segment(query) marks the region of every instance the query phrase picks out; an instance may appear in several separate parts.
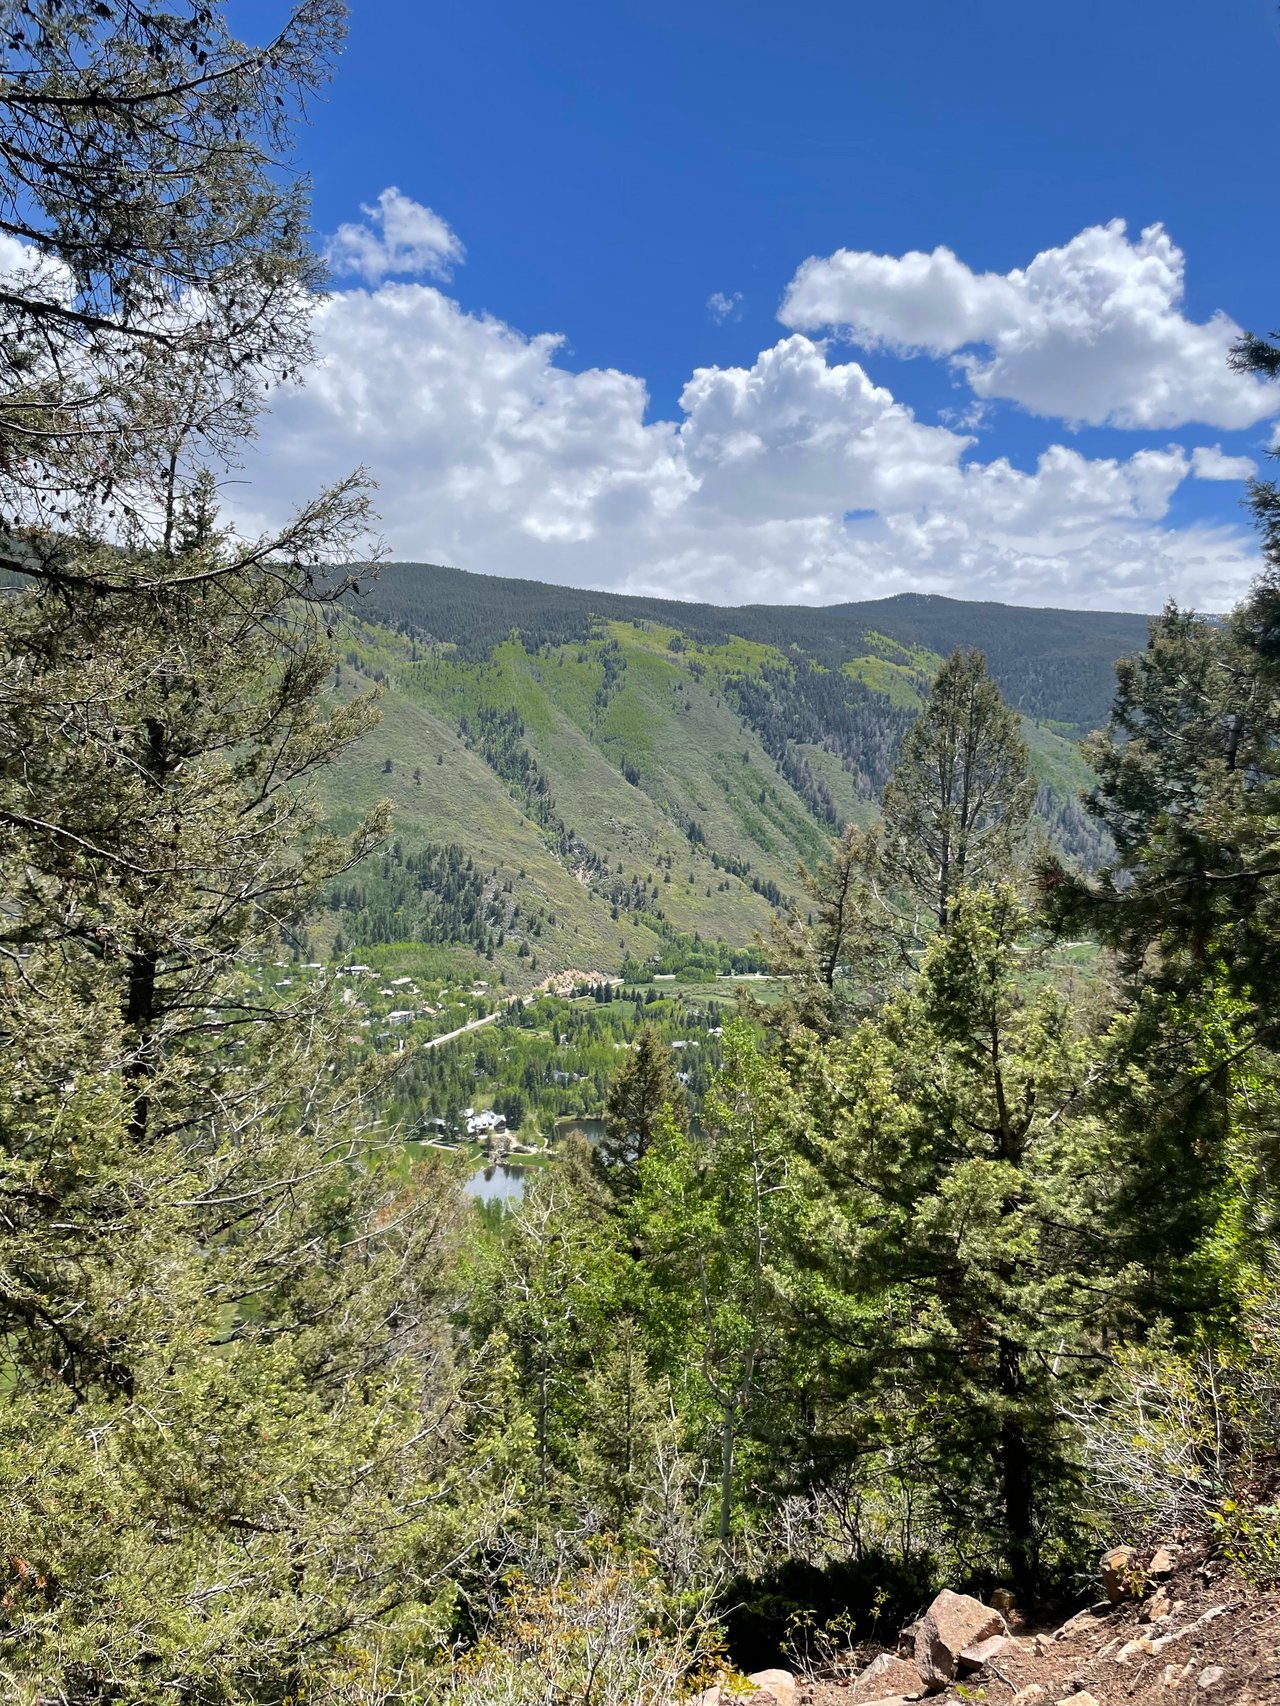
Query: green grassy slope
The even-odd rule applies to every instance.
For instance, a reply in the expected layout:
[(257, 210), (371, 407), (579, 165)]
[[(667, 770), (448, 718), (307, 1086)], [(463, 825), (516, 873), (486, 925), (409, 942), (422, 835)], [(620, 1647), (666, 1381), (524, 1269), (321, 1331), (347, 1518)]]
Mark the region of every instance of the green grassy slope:
[(359, 601), (374, 619), (395, 627), (412, 628), (480, 657), (517, 627), (533, 645), (585, 638), (597, 621), (665, 623), (698, 640), (721, 644), (733, 635), (783, 649), (794, 647), (829, 669), (852, 657), (881, 650), (884, 642), (945, 654), (958, 644), (979, 646), (1008, 701), (1033, 719), (1062, 723), (1082, 733), (1100, 725), (1110, 703), (1113, 662), (1145, 645), (1148, 617), (1138, 614), (1042, 609), (960, 601), (924, 593), (821, 608), (798, 606), (749, 606), (730, 608), (547, 585), (429, 565), (387, 564)]
[[(797, 890), (796, 866), (817, 860), (842, 822), (872, 820), (877, 795), (941, 654), (920, 637), (934, 632), (929, 609), (897, 624), (883, 603), (874, 624), (828, 612), (779, 613), (771, 638), (764, 615), (534, 587), (527, 602), (511, 591), (529, 585), (400, 566), (354, 607), (346, 623), (338, 691), (383, 690), (383, 724), (325, 777), (322, 805), (341, 826), (385, 796), (396, 806), (395, 846), (319, 925), (321, 945), (361, 951), (398, 941), (466, 945), (464, 964), (518, 989), (566, 967), (614, 971), (694, 936), (747, 948)], [(1052, 612), (1017, 613), (1007, 629), (1024, 651), (1023, 676), (1039, 681), (1045, 706), (1061, 713), (1097, 698), (1135, 618), (1112, 618), (1118, 629), (1076, 629), (1064, 671), (1049, 650)], [(1089, 778), (1065, 716), (1025, 720), (1044, 816), (1061, 843), (1086, 852), (1088, 829), (1070, 802)], [(447, 901), (453, 935), (436, 928)], [(831, 629), (818, 634), (812, 619), (830, 615)], [(795, 638), (808, 624), (812, 647)]]

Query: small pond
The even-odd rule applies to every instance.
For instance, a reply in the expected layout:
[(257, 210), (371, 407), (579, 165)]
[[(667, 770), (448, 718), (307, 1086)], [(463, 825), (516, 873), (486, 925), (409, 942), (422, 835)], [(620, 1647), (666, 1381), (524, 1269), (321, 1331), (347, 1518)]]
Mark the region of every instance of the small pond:
[[(530, 1166), (514, 1158), (497, 1164), (484, 1163), (478, 1166), (465, 1182), (466, 1193), (483, 1202), (496, 1201), (519, 1202), (525, 1194)], [(604, 1132), (603, 1118), (587, 1116), (566, 1116), (555, 1120), (557, 1146), (571, 1135), (583, 1136), (592, 1144), (599, 1142)]]
[(525, 1194), (527, 1169), (523, 1166), (500, 1163), (495, 1165), (483, 1165), (477, 1168), (467, 1180), (464, 1188), (467, 1194), (481, 1201), (519, 1201)]
[(562, 1143), (572, 1135), (584, 1136), (590, 1143), (596, 1144), (603, 1138), (605, 1121), (602, 1117), (592, 1116), (562, 1116), (555, 1120), (557, 1143)]

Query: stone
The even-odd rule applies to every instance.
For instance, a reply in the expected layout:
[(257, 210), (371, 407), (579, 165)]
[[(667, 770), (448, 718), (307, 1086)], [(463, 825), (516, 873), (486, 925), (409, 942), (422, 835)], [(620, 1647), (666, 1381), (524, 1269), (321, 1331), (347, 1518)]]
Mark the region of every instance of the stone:
[(1044, 1684), (1035, 1683), (1018, 1691), (1014, 1696), (1010, 1706), (1031, 1706), (1046, 1693)]
[(1003, 1587), (995, 1589), (991, 1596), (991, 1603), (993, 1607), (1007, 1616), (1015, 1607), (1016, 1602), (1013, 1590)]
[(1092, 1693), (1086, 1690), (1082, 1690), (1058, 1700), (1057, 1706), (1100, 1706), (1100, 1704)]
[(1142, 1606), (1139, 1612), (1139, 1622), (1153, 1624), (1163, 1621), (1171, 1615), (1172, 1607), (1168, 1590), (1163, 1584)]
[(1135, 1554), (1134, 1548), (1129, 1546), (1116, 1546), (1103, 1553), (1099, 1565), (1103, 1590), (1109, 1603), (1113, 1605), (1133, 1596), (1134, 1590), (1133, 1562)]
[(794, 1706), (796, 1695), (796, 1680), (790, 1672), (779, 1668), (772, 1668), (749, 1674), (748, 1680), (757, 1690), (769, 1694), (781, 1706)]
[(869, 1706), (872, 1701), (894, 1693), (904, 1695), (921, 1693), (923, 1685), (919, 1672), (914, 1663), (895, 1654), (882, 1652), (861, 1671), (851, 1687), (849, 1698), (852, 1706)]
[(996, 1634), (966, 1647), (958, 1654), (958, 1668), (962, 1671), (978, 1670), (997, 1658), (1004, 1652), (1016, 1649), (1015, 1644), (1008, 1636)]
[(955, 1680), (960, 1652), (995, 1635), (1008, 1634), (1003, 1614), (971, 1596), (943, 1590), (930, 1605), (917, 1630), (914, 1654), (916, 1666), (926, 1688), (941, 1688)]
[(1075, 1614), (1070, 1618), (1054, 1633), (1053, 1640), (1060, 1641), (1070, 1639), (1079, 1634), (1095, 1629), (1100, 1616), (1108, 1615), (1112, 1607), (1104, 1601), (1099, 1607), (1090, 1607)]
[(1202, 1690), (1210, 1691), (1219, 1687), (1224, 1679), (1226, 1674), (1223, 1666), (1214, 1664), (1207, 1667), (1201, 1671), (1197, 1679), (1197, 1687)]
[(1146, 1637), (1139, 1637), (1125, 1642), (1114, 1655), (1114, 1663), (1122, 1665), (1127, 1665), (1136, 1657), (1150, 1656), (1155, 1649), (1152, 1641)]
[(1177, 1688), (1189, 1675), (1193, 1667), (1189, 1663), (1182, 1666), (1170, 1663), (1165, 1666), (1160, 1678), (1160, 1687), (1170, 1690)]
[(1151, 1643), (1150, 1650), (1157, 1654), (1204, 1627), (1225, 1613), (1230, 1608), (1224, 1604), (1208, 1610), (1192, 1622), (1181, 1629), (1162, 1636)]
[(1147, 1575), (1158, 1580), (1172, 1575), (1176, 1569), (1179, 1555), (1179, 1548), (1162, 1545), (1156, 1549), (1147, 1568)]

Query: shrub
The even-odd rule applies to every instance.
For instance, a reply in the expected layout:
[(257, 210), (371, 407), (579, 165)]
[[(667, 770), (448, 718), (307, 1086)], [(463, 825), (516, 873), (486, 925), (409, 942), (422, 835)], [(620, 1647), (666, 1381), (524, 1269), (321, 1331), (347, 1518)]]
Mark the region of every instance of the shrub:
[(1274, 1551), (1280, 1560), (1280, 1547), (1263, 1539), (1277, 1530), (1269, 1496), (1277, 1489), (1280, 1433), (1280, 1292), (1271, 1286), (1249, 1301), (1240, 1342), (1225, 1347), (1207, 1343), (1184, 1350), (1157, 1336), (1148, 1345), (1121, 1350), (1102, 1396), (1074, 1412), (1092, 1485), (1096, 1518), (1107, 1533), (1121, 1532), (1129, 1539), (1153, 1538), (1189, 1526), (1212, 1536), (1223, 1550)]

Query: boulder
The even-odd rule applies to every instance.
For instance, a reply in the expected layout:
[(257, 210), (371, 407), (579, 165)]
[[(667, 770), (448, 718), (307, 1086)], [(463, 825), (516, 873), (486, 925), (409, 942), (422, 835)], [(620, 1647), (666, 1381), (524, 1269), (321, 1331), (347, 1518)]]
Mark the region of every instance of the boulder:
[(914, 1663), (895, 1654), (882, 1652), (863, 1669), (853, 1683), (849, 1694), (850, 1706), (871, 1706), (872, 1702), (893, 1694), (910, 1695), (921, 1693), (923, 1688), (921, 1676)]
[(1054, 1633), (1053, 1640), (1058, 1641), (1066, 1641), (1096, 1629), (1100, 1618), (1110, 1614), (1110, 1605), (1103, 1601), (1100, 1607), (1090, 1607), (1073, 1615)]
[(1003, 1614), (973, 1597), (944, 1590), (933, 1601), (917, 1629), (914, 1654), (916, 1666), (927, 1688), (942, 1688), (956, 1679), (959, 1655), (966, 1649), (997, 1635), (1008, 1634)]
[(749, 1674), (748, 1680), (757, 1691), (765, 1693), (777, 1702), (777, 1706), (794, 1706), (796, 1695), (796, 1680), (790, 1672), (779, 1668), (772, 1668)]
[(1116, 1546), (1103, 1553), (1099, 1564), (1102, 1584), (1107, 1600), (1114, 1605), (1134, 1595), (1134, 1577), (1133, 1562), (1136, 1550), (1129, 1546)]
[(1154, 1579), (1160, 1580), (1173, 1574), (1177, 1567), (1179, 1552), (1179, 1548), (1162, 1545), (1156, 1549), (1147, 1567), (1147, 1575)]
[(958, 1654), (958, 1668), (961, 1672), (979, 1670), (1008, 1650), (1016, 1650), (1015, 1644), (1010, 1637), (998, 1634), (967, 1646)]

